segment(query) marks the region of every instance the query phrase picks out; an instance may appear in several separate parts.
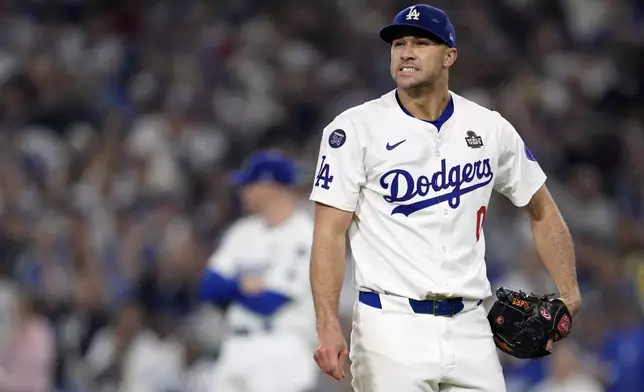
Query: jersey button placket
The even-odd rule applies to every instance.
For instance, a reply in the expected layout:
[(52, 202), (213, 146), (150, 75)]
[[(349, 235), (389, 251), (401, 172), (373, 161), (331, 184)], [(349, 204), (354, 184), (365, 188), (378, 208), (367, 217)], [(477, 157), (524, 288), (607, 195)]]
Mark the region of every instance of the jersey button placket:
[[(441, 156), (440, 147), (440, 134), (437, 134), (437, 135), (435, 139), (436, 143), (436, 150), (435, 154), (438, 158), (439, 157)], [(446, 218), (449, 214), (449, 209), (445, 205), (442, 208), (443, 214)]]
[[(436, 132), (434, 139), (435, 143), (435, 155), (440, 158), (441, 154), (440, 149), (441, 138), (440, 137), (440, 131), (434, 127), (432, 127), (432, 131)], [(447, 206), (443, 206), (442, 208), (445, 219), (449, 219), (449, 210)], [(447, 253), (447, 247), (443, 244), (440, 249), (443, 254)], [(443, 223), (443, 227), (444, 229), (445, 225), (449, 225), (448, 221)]]

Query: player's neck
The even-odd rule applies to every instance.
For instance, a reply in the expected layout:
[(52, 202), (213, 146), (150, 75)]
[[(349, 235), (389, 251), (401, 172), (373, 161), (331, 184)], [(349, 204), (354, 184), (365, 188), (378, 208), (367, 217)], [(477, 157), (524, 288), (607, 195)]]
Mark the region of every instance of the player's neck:
[(407, 90), (399, 88), (397, 90), (400, 102), (409, 113), (416, 118), (424, 120), (433, 121), (437, 120), (445, 110), (449, 102), (450, 96), (448, 88), (433, 88), (411, 89)]
[(294, 203), (287, 199), (278, 199), (265, 210), (261, 214), (263, 218), (269, 226), (278, 226), (283, 223), (291, 217), (295, 210), (295, 206)]

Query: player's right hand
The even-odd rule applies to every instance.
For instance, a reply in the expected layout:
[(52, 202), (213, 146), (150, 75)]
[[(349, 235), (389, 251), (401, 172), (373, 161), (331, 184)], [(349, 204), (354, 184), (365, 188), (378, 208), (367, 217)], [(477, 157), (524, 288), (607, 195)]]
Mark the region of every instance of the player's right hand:
[(339, 321), (327, 327), (318, 328), (318, 346), (315, 351), (314, 358), (320, 369), (325, 373), (338, 380), (343, 380), (345, 376), (344, 368), (346, 359), (348, 355), (348, 346), (345, 338), (341, 330)]

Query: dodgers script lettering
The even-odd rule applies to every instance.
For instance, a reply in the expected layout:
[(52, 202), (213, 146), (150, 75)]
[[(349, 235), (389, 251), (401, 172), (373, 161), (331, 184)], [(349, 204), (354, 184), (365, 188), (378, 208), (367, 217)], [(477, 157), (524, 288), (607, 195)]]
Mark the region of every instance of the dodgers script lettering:
[[(485, 159), (463, 165), (456, 165), (447, 170), (447, 163), (444, 158), (441, 162), (441, 170), (434, 173), (430, 176), (421, 175), (417, 178), (407, 171), (402, 169), (394, 169), (384, 174), (380, 179), (380, 185), (385, 189), (389, 190), (389, 195), (384, 196), (384, 200), (390, 203), (406, 202), (418, 197), (426, 197), (431, 190), (435, 193), (444, 192), (433, 197), (407, 204), (395, 206), (391, 214), (393, 215), (398, 213), (408, 216), (415, 212), (447, 201), (452, 210), (458, 208), (462, 196), (475, 190), (484, 187), (492, 181), (493, 174), (489, 159)], [(462, 185), (470, 185), (465, 187)]]

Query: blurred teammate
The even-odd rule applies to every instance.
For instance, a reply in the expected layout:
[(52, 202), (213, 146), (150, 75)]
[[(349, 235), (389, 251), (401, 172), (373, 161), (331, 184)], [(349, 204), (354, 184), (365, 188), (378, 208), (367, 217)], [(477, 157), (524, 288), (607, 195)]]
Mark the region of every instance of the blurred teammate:
[(351, 335), (352, 387), (359, 392), (474, 391), (505, 392), (504, 380), (482, 300), (492, 295), (484, 261), (485, 249), (482, 227), (492, 190), (502, 193), (518, 207), (525, 207), (530, 217), (537, 248), (572, 315), (580, 308), (571, 237), (545, 185), (546, 176), (512, 125), (500, 114), (480, 106), (448, 90), (448, 74), (457, 57), (454, 29), (445, 12), (425, 4), (407, 7), (396, 16), (393, 24), (382, 29), (380, 37), (391, 46), (390, 72), (398, 88), (379, 98), (342, 112), (324, 129), (311, 198), (316, 202), (314, 245), (312, 249), (311, 278), (316, 310), (319, 345), (314, 356), (320, 368), (337, 379), (344, 378), (343, 366), (348, 349), (338, 321), (338, 299), (345, 268), (345, 234), (349, 237), (354, 268), (354, 282), (359, 292)]
[(296, 196), (292, 187), (296, 181), (294, 165), (278, 152), (257, 152), (247, 159), (244, 168), (233, 175), (234, 182), (240, 186), (244, 205), (252, 215), (241, 219), (230, 227), (217, 251), (211, 257), (199, 291), (199, 298), (226, 307), (226, 321), (231, 335), (224, 340), (212, 392), (298, 392), (308, 390), (317, 384), (318, 373), (311, 355), (315, 347), (315, 332), (314, 315), (309, 278), (309, 259), (313, 228), (313, 223), (308, 213), (296, 209)]

